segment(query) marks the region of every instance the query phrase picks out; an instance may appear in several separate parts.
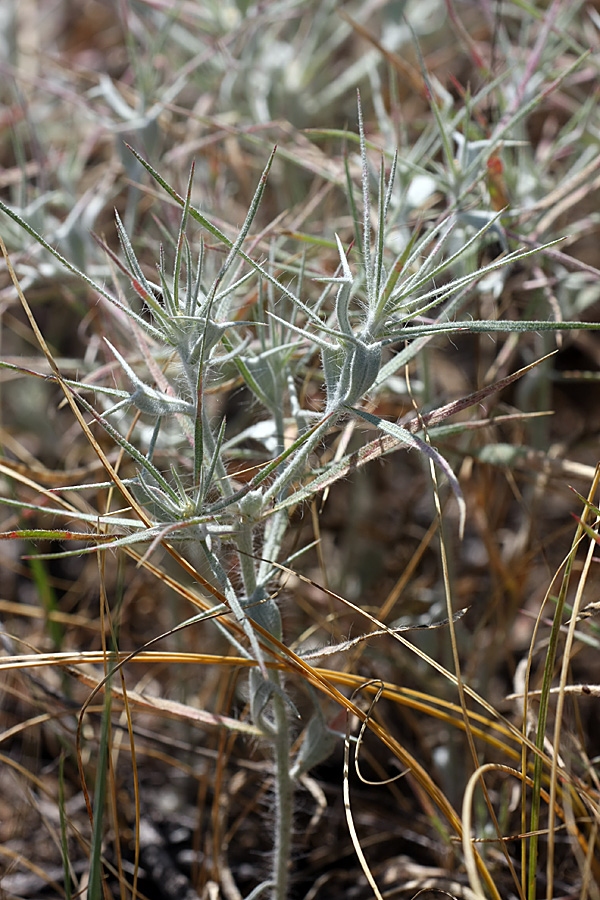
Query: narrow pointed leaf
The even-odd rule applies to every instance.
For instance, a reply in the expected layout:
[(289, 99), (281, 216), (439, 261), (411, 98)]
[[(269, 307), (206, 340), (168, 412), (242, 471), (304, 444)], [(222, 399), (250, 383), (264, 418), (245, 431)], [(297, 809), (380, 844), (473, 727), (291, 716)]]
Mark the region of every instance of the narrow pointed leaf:
[(460, 532), (462, 533), (466, 516), (466, 506), (459, 483), (450, 465), (437, 450), (420, 438), (395, 423), (387, 421), (362, 409), (350, 408), (355, 415), (374, 425), (379, 429), (396, 440), (400, 444), (417, 449), (435, 463), (445, 474), (448, 479), (459, 505), (460, 515)]

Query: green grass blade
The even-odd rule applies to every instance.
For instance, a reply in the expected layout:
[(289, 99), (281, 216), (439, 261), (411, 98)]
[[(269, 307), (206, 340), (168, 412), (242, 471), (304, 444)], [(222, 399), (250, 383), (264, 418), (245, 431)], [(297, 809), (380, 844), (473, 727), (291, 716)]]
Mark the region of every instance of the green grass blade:
[[(106, 800), (109, 745), (111, 730), (111, 681), (109, 676), (105, 687), (100, 739), (95, 770), (96, 778), (94, 789), (93, 821), (92, 836), (90, 851), (90, 862), (88, 896), (88, 900), (103, 900), (103, 885), (102, 850), (104, 831), (104, 816)], [(112, 657), (108, 664), (111, 670), (115, 664)]]

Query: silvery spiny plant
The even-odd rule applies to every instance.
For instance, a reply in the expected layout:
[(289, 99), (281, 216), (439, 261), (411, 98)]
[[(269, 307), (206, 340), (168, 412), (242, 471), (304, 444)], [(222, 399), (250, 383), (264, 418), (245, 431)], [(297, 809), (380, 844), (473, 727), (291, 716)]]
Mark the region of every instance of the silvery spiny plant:
[[(107, 346), (128, 387), (94, 385), (95, 403), (89, 401), (90, 384), (62, 380), (77, 402), (133, 460), (137, 475), (118, 482), (134, 514), (80, 515), (111, 548), (147, 545), (146, 556), (160, 544), (175, 547), (207, 576), (202, 583), (219, 602), (211, 613), (232, 613), (238, 629), (216, 616), (213, 620), (241, 656), (255, 664), (249, 670), (250, 713), (257, 732), (271, 745), (274, 759), (276, 807), (272, 874), (252, 892), (252, 897), (268, 891), (277, 900), (287, 897), (291, 848), (294, 785), (301, 776), (330, 754), (337, 738), (326, 725), (316, 702), (298, 751), (293, 755), (294, 723), (299, 715), (281, 673), (271, 665), (286, 643), (274, 586), (281, 564), (289, 566), (295, 557), (285, 557), (290, 511), (350, 471), (357, 459), (349, 454), (315, 470), (315, 454), (343, 420), (353, 418), (380, 431), (384, 439), (364, 445), (358, 456), (360, 463), (395, 448), (416, 448), (445, 474), (465, 519), (460, 486), (449, 464), (431, 444), (423, 427), (438, 424), (458, 409), (455, 403), (403, 424), (387, 421), (367, 410), (365, 402), (409, 363), (434, 335), (473, 332), (554, 330), (555, 323), (457, 320), (469, 291), (482, 279), (530, 253), (510, 251), (485, 266), (466, 272), (458, 267), (479, 246), (489, 228), (500, 228), (498, 215), (488, 214), (483, 228), (462, 231), (465, 240), (455, 242), (458, 212), (413, 235), (394, 256), (387, 241), (394, 215), (395, 157), (387, 174), (383, 162), (377, 175), (376, 209), (372, 200), (372, 176), (359, 104), (359, 137), (363, 218), (355, 217), (355, 245), (351, 250), (335, 235), (338, 263), (335, 274), (314, 280), (322, 285), (313, 300), (302, 299), (308, 275), (301, 264), (293, 287), (275, 274), (273, 262), (259, 263), (245, 248), (275, 154), (268, 160), (241, 231), (233, 242), (192, 205), (193, 169), (183, 198), (134, 150), (134, 156), (183, 209), (172, 269), (168, 269), (166, 252), (161, 251), (155, 281), (146, 276), (120, 218), (115, 219), (123, 257), (105, 248), (143, 309), (139, 312), (66, 261), (12, 209), (1, 203), (2, 210), (128, 320), (138, 353), (136, 362), (107, 340)], [(228, 432), (225, 416), (209, 402), (212, 388), (220, 389), (232, 375), (250, 391), (261, 411), (259, 425), (234, 435)], [(247, 436), (261, 441), (266, 459), (249, 481), (242, 485), (231, 478), (230, 462)], [(195, 255), (187, 235), (191, 219), (228, 249), (217, 265), (202, 240)], [(317, 357), (322, 381), (322, 403), (318, 407), (305, 401), (298, 387)], [(179, 461), (166, 469), (157, 461), (160, 449)], [(259, 302), (247, 308), (246, 297), (255, 288)], [(481, 392), (461, 402), (464, 407), (481, 399)], [(560, 328), (587, 327), (582, 323), (561, 323)], [(231, 549), (238, 559), (234, 571), (230, 564)], [(90, 533), (91, 550), (101, 546)]]

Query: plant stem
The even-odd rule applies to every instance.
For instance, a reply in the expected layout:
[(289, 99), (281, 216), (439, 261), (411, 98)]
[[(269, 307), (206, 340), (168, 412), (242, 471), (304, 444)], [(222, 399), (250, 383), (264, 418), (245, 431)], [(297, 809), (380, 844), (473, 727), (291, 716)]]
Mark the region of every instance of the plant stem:
[(282, 472), (265, 492), (264, 500), (265, 504), (277, 498), (281, 493), (294, 479), (302, 474), (307, 464), (308, 456), (324, 437), (330, 432), (342, 411), (335, 410), (328, 414), (323, 420), (307, 438), (305, 444), (298, 450), (286, 469)]
[[(288, 715), (285, 703), (278, 693), (273, 694), (273, 709), (275, 721), (276, 734), (273, 739), (276, 773), (275, 771), (276, 812), (275, 838), (273, 868), (273, 883), (272, 900), (286, 900), (289, 875), (289, 864), (291, 849), (291, 839), (293, 823), (293, 782), (290, 776), (290, 755), (291, 751)], [(280, 673), (272, 673), (272, 679), (283, 690), (283, 679)]]

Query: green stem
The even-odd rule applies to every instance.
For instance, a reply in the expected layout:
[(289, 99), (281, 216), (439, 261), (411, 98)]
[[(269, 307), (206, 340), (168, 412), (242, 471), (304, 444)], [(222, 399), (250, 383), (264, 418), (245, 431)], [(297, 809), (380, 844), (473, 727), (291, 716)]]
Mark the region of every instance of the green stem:
[(305, 443), (299, 447), (291, 461), (265, 492), (264, 500), (265, 504), (278, 499), (283, 490), (296, 478), (303, 474), (308, 457), (314, 448), (331, 430), (344, 410), (340, 409), (328, 414), (325, 418), (315, 429), (311, 434), (307, 435)]
[[(285, 703), (279, 694), (273, 693), (273, 709), (275, 721), (276, 734), (273, 739), (276, 774), (275, 784), (276, 796), (276, 818), (273, 872), (273, 883), (272, 900), (287, 900), (293, 819), (293, 782), (290, 776), (290, 757), (291, 751), (288, 715)], [(272, 673), (273, 680), (283, 689), (283, 679), (279, 673)]]

